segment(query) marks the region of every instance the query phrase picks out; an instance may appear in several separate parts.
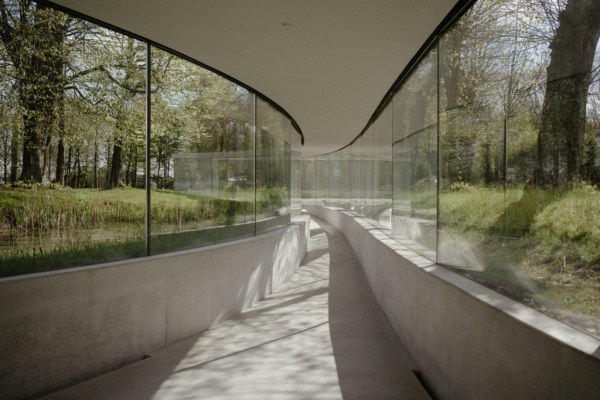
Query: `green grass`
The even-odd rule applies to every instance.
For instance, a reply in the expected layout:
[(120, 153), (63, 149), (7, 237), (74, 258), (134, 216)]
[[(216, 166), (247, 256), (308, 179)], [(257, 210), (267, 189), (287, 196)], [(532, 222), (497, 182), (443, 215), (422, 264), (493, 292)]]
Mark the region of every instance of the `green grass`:
[[(0, 185), (0, 228), (4, 234), (27, 234), (52, 230), (82, 229), (103, 226), (117, 223), (144, 224), (145, 218), (145, 191), (141, 189), (124, 188), (109, 190), (85, 189), (16, 189)], [(254, 213), (253, 201), (244, 201), (214, 198), (170, 191), (152, 191), (152, 222), (156, 224), (180, 225), (201, 220), (210, 220), (220, 223), (230, 222), (237, 215)], [(274, 202), (279, 201), (277, 192), (271, 191), (256, 204), (259, 209), (267, 208)]]
[(0, 186), (0, 227), (3, 231), (8, 230), (13, 233), (28, 233), (36, 231), (59, 230), (82, 228), (97, 225), (115, 223), (144, 223), (144, 203), (145, 195), (143, 190), (131, 189), (100, 190), (86, 189), (14, 189), (6, 186)]
[[(12, 243), (0, 249), (0, 276), (7, 276), (86, 265), (138, 257), (146, 254), (145, 239), (145, 210), (146, 194), (143, 189), (124, 188), (109, 190), (87, 189), (69, 189), (54, 185), (47, 187), (21, 185), (15, 188), (8, 185), (0, 185), (0, 239)], [(151, 248), (153, 254), (196, 247), (250, 235), (255, 231), (253, 225), (243, 223), (254, 219), (254, 191), (235, 192), (236, 197), (249, 200), (222, 199), (171, 191), (153, 190), (151, 194), (153, 235)], [(256, 210), (259, 215), (272, 216), (284, 204), (287, 193), (285, 189), (261, 188), (257, 192)]]
[(486, 267), (484, 271), (470, 274), (518, 297), (528, 297), (559, 308), (600, 318), (600, 190), (583, 184), (570, 189), (509, 188), (505, 191), (500, 188), (473, 187), (463, 190), (442, 192), (440, 199), (440, 217), (443, 230), (458, 233), (474, 248)]

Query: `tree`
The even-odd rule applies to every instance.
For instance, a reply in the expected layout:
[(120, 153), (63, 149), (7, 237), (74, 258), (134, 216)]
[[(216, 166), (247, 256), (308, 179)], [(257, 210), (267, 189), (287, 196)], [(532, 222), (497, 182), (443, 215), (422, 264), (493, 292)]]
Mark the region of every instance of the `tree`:
[(14, 67), (20, 106), (23, 118), (23, 165), (20, 179), (42, 182), (42, 172), (41, 155), (46, 153), (56, 123), (58, 107), (64, 86), (64, 45), (66, 34), (67, 19), (65, 15), (43, 5), (39, 5), (31, 1), (22, 0), (18, 2), (11, 2), (7, 5), (4, 0), (0, 0), (0, 38)]
[(546, 92), (542, 109), (542, 118), (538, 141), (538, 156), (536, 178), (538, 185), (558, 185), (580, 181), (582, 173), (584, 138), (588, 92), (592, 78), (592, 71), (595, 52), (600, 34), (600, 2), (596, 0), (569, 0), (558, 18), (559, 24), (550, 46), (551, 58), (547, 70)]

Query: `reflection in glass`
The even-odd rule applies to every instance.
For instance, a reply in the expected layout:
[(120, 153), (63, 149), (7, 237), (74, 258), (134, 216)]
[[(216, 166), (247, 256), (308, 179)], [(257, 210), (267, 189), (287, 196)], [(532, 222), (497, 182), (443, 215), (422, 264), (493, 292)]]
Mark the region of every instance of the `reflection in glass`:
[(393, 102), (393, 141), (394, 196), (391, 220), (393, 237), (431, 259), (435, 260), (437, 233), (437, 65), (436, 50), (431, 52), (422, 60), (394, 97)]
[(352, 172), (352, 210), (360, 214), (361, 210), (364, 199), (362, 191), (362, 177), (361, 170), (362, 166), (361, 159), (361, 140), (357, 140), (352, 143), (351, 148)]
[(297, 212), (301, 209), (302, 197), (301, 191), (302, 167), (301, 144), (301, 136), (295, 128), (292, 128), (293, 130), (291, 134), (291, 158), (290, 181), (290, 188), (291, 186), (290, 195), (291, 201), (290, 205), (292, 212)]
[(339, 152), (340, 176), (340, 204), (338, 206), (346, 210), (350, 210), (352, 206), (352, 200), (353, 174), (352, 151), (351, 146), (347, 146)]
[(597, 29), (585, 15), (600, 15), (600, 2), (557, 2), (551, 12), (542, 2), (527, 0), (479, 0), (446, 32), (417, 64), (376, 119), (350, 146), (324, 157), (315, 157), (306, 167), (318, 182), (317, 195), (329, 204), (353, 209), (356, 213), (392, 227), (391, 234), (398, 241), (431, 259), (527, 304), (600, 337), (600, 225), (597, 214), (600, 207), (600, 141), (597, 129), (600, 125), (600, 84), (593, 73), (599, 66)]
[(316, 157), (317, 168), (316, 172), (317, 184), (317, 197), (321, 205), (329, 205), (329, 174), (328, 155)]
[(597, 136), (588, 129), (597, 126), (598, 84), (591, 79), (591, 71), (598, 66), (597, 47), (598, 36), (591, 40), (589, 20), (583, 16), (600, 14), (600, 3), (559, 2), (551, 13), (538, 2), (483, 0), (476, 3), (440, 40), (440, 168), (441, 180), (439, 204), (440, 226), (438, 252), (439, 262), (456, 267), (459, 271), (514, 298), (598, 336), (600, 331), (600, 289), (598, 285), (599, 225), (593, 211), (600, 206), (598, 188)]
[[(0, 276), (12, 275), (112, 261), (145, 255), (145, 203), (144, 180), (145, 145), (144, 141), (145, 79), (145, 44), (134, 39), (36, 3), (10, 0), (3, 3), (3, 15), (8, 25), (1, 28), (6, 34), (0, 40), (0, 158)], [(10, 41), (8, 31), (15, 35)]]
[(270, 104), (261, 99), (257, 99), (256, 104), (256, 197), (256, 232), (260, 233), (275, 226), (280, 226), (290, 221), (290, 198), (289, 187), (290, 181), (291, 135), (292, 129), (291, 122)]
[(317, 174), (317, 163), (315, 157), (308, 157), (302, 159), (301, 168), (301, 194), (302, 202), (306, 204), (316, 204), (317, 198), (317, 181), (318, 183)]
[(254, 96), (244, 89), (213, 73), (161, 50), (152, 49), (152, 67), (158, 71), (153, 75), (151, 161), (152, 189), (151, 193), (152, 237), (151, 249), (153, 254), (198, 246), (254, 234)]
[[(3, 3), (2, 17), (6, 23), (2, 28), (18, 36), (0, 35), (0, 59), (2, 67), (0, 83), (0, 272), (1, 276), (99, 263), (194, 247), (250, 235), (289, 221), (291, 191), (300, 196), (300, 187), (290, 187), (292, 133), (299, 149), (299, 137), (290, 120), (264, 100), (255, 105), (255, 95), (222, 77), (162, 50), (153, 49), (149, 67), (152, 78), (150, 97), (146, 96), (147, 44), (37, 3), (8, 0)], [(151, 98), (151, 141), (147, 143), (145, 122), (147, 98)], [(260, 120), (255, 142), (255, 115)], [(151, 232), (146, 226), (148, 208)]]
[(361, 190), (363, 202), (363, 206), (360, 212), (364, 217), (372, 218), (373, 212), (372, 204), (373, 196), (373, 127), (369, 127), (360, 138), (361, 154)]
[(389, 143), (392, 143), (392, 106), (388, 105), (374, 124), (373, 175), (373, 219), (374, 219), (388, 229), (391, 229), (392, 193), (392, 148)]

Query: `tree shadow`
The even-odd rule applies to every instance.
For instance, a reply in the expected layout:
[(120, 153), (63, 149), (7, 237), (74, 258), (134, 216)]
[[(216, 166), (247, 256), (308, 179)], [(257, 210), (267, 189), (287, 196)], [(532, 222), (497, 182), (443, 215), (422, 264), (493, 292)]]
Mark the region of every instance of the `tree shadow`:
[[(536, 243), (531, 235), (532, 228), (538, 216), (548, 207), (562, 198), (567, 192), (556, 189), (546, 189), (529, 186), (525, 186), (522, 193), (518, 199), (506, 205), (503, 211), (489, 227), (481, 232), (484, 236), (473, 246), (482, 268), (478, 270), (465, 272), (459, 267), (454, 269), (497, 291), (521, 301), (536, 298), (544, 284), (526, 275), (521, 266)], [(504, 191), (502, 195), (506, 197), (508, 193)]]

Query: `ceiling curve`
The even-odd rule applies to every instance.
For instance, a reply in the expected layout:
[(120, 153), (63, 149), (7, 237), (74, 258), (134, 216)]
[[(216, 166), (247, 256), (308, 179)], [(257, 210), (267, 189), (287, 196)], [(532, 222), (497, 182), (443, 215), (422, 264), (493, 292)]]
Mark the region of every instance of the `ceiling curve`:
[(53, 0), (58, 4), (164, 45), (197, 60), (238, 80), (264, 94), (285, 109), (296, 121), (303, 131), (306, 140), (302, 155), (321, 154), (339, 149), (350, 142), (365, 126), (385, 94), (411, 59), (457, 2), (457, 0), (130, 0)]

